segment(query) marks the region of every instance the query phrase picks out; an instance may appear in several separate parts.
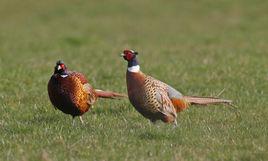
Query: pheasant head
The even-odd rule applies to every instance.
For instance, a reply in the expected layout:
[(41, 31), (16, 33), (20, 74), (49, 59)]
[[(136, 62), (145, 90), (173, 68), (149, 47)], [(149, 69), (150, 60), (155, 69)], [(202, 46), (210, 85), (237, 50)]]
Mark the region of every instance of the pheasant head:
[(126, 51), (125, 49), (121, 55), (128, 63), (128, 71), (131, 72), (138, 72), (140, 71), (140, 67), (138, 62), (137, 59), (138, 52), (131, 50), (126, 49)]
[(56, 66), (54, 68), (54, 74), (58, 74), (62, 77), (67, 77), (68, 75), (67, 71), (67, 67), (66, 66), (62, 60), (60, 60), (56, 62)]

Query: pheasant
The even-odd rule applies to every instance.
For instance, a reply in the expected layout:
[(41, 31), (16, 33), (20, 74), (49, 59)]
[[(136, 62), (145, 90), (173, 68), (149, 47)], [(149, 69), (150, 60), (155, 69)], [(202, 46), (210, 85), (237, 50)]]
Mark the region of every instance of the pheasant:
[(125, 95), (114, 92), (109, 91), (105, 91), (94, 89), (88, 82), (85, 76), (81, 73), (73, 71), (69, 71), (62, 60), (57, 61), (54, 69), (54, 73), (51, 77), (48, 83), (48, 94), (51, 102), (55, 108), (60, 110), (66, 114), (70, 114), (74, 118), (78, 115), (82, 123), (84, 123), (82, 117), (83, 114), (88, 111), (91, 106), (96, 102), (98, 98), (118, 98), (125, 97)]
[(138, 52), (131, 50), (124, 50), (121, 56), (128, 62), (128, 66), (126, 74), (126, 79), (128, 95), (130, 101), (137, 111), (142, 114), (145, 118), (149, 119), (153, 123), (158, 120), (161, 120), (166, 123), (173, 123), (177, 126), (177, 114), (187, 108), (191, 105), (197, 105), (220, 104), (220, 103), (227, 104), (231, 104), (232, 102), (231, 100), (221, 99), (220, 98), (208, 97), (184, 96), (177, 90), (167, 84), (160, 81), (154, 78), (143, 73), (140, 68), (137, 58)]

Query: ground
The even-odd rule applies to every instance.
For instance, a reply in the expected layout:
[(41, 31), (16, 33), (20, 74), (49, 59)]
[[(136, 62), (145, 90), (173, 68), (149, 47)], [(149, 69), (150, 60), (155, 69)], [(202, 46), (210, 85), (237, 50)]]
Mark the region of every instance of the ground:
[[(0, 144), (0, 160), (122, 160), (261, 160), (268, 160), (267, 128), (268, 122), (267, 94), (268, 90), (268, 11), (268, 1), (232, 0), (177, 1), (173, 0), (167, 1), (162, 0), (150, 1), (139, 0), (133, 1), (118, 0), (114, 1), (57, 0), (37, 1), (1, 0), (0, 5)], [(237, 108), (225, 106), (191, 107), (178, 115), (178, 128), (158, 122), (155, 126), (142, 117), (130, 104), (128, 100), (99, 100), (92, 110), (84, 115), (85, 125), (81, 125), (78, 118), (72, 127), (72, 118), (53, 108), (48, 98), (47, 83), (52, 73), (56, 61), (62, 59), (70, 69), (84, 73), (94, 87), (126, 93), (125, 79), (126, 63), (119, 55), (126, 48), (133, 49), (139, 52), (138, 56), (142, 71), (171, 85), (186, 95), (214, 96), (225, 89), (221, 97), (234, 100)]]

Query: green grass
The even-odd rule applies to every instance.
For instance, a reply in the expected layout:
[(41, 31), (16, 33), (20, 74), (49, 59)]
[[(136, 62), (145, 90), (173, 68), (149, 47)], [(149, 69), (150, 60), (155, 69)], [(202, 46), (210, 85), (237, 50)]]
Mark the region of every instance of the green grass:
[[(267, 1), (234, 0), (177, 1), (173, 0), (167, 1), (162, 0), (150, 1), (139, 0), (133, 1), (116, 0), (100, 1), (71, 0), (47, 1), (37, 1), (1, 0), (0, 5), (0, 143), (0, 160), (153, 160), (268, 160), (268, 141), (267, 137), (268, 113), (268, 45), (268, 6)], [(213, 96), (225, 88), (222, 97), (234, 100), (239, 108), (235, 111), (225, 106), (212, 106), (201, 108), (192, 107), (179, 114), (178, 121), (179, 127), (174, 129), (172, 125), (167, 125), (160, 122), (156, 125), (152, 125), (138, 113), (134, 109), (127, 100), (116, 101), (110, 100), (99, 100), (94, 109), (84, 115), (85, 125), (81, 125), (77, 118), (76, 126), (72, 126), (72, 118), (64, 114), (52, 107), (47, 94), (47, 83), (52, 73), (55, 61), (62, 58), (70, 69), (82, 72), (86, 75), (93, 86), (98, 88), (126, 92), (125, 79), (126, 64), (118, 54), (125, 48), (130, 48), (139, 51), (139, 59), (143, 71), (175, 87), (186, 95), (192, 95)]]

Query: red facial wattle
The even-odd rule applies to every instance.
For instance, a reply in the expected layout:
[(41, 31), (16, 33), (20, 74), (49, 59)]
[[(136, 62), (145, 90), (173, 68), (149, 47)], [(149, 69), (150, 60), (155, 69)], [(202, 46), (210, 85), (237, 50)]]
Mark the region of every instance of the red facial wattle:
[(127, 60), (131, 60), (133, 56), (133, 55), (129, 53), (128, 52), (126, 56)]
[(64, 64), (60, 64), (61, 67), (64, 71), (65, 69), (65, 65)]
[(129, 51), (124, 51), (124, 56), (123, 56), (125, 60), (129, 61), (132, 60), (134, 55)]

